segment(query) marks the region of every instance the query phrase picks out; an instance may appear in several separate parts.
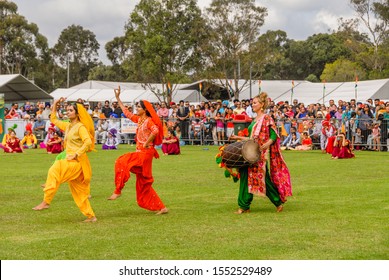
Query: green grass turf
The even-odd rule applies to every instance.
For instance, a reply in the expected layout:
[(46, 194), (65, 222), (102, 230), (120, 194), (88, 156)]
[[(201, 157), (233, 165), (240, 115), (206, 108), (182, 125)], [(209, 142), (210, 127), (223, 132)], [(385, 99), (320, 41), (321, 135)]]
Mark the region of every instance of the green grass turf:
[(180, 156), (163, 156), (153, 162), (154, 188), (170, 211), (167, 215), (158, 216), (137, 206), (135, 199), (135, 176), (131, 176), (120, 198), (114, 201), (106, 200), (114, 189), (114, 163), (116, 158), (126, 152), (134, 150), (134, 146), (121, 145), (119, 151), (99, 151), (89, 154), (93, 170), (91, 203), (98, 219), (98, 223), (86, 224), (81, 222), (84, 218), (75, 204), (66, 184), (62, 185), (48, 210), (37, 212), (30, 209), (42, 201), (43, 195), (41, 185), (45, 180), (48, 169), (56, 156), (46, 154), (44, 150), (28, 150), (23, 154), (0, 154), (0, 226), (0, 259), (75, 260), (121, 260), (242, 260), (246, 259), (281, 260), (350, 260), (363, 259), (368, 260), (389, 259), (389, 174), (388, 170), (389, 152), (356, 152), (356, 159), (331, 160), (329, 155), (324, 155), (319, 151), (284, 151), (283, 154), (291, 173), (294, 196), (289, 198), (282, 213), (276, 213), (275, 208), (267, 198), (255, 197), (249, 214), (237, 215), (233, 213), (237, 208), (238, 183), (224, 177), (223, 171), (215, 163), (216, 146), (184, 146)]

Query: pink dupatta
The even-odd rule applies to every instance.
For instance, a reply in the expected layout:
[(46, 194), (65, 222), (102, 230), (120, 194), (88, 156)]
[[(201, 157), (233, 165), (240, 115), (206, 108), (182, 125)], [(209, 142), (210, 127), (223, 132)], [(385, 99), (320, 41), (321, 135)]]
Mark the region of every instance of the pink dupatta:
[[(262, 196), (266, 196), (266, 185), (265, 181), (266, 173), (266, 164), (270, 149), (270, 176), (271, 180), (277, 189), (280, 195), (281, 201), (285, 202), (287, 196), (292, 196), (292, 190), (290, 174), (285, 162), (280, 151), (280, 141), (278, 136), (276, 142), (271, 145), (269, 149), (261, 151), (260, 159), (258, 163), (248, 168), (248, 187), (250, 193)], [(253, 132), (250, 137), (257, 141), (260, 146), (261, 146), (270, 139), (270, 129), (272, 128), (277, 134), (277, 130), (273, 119), (269, 115), (264, 114), (253, 127)]]

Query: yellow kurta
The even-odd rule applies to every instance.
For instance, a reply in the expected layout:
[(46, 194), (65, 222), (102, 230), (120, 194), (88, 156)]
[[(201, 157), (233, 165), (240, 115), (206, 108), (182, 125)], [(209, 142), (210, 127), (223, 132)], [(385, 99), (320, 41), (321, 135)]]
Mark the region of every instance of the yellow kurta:
[(28, 146), (32, 146), (33, 144), (37, 145), (37, 139), (35, 135), (33, 134), (29, 134), (31, 135), (25, 135), (21, 142), (22, 145), (25, 144)]
[(51, 122), (65, 132), (64, 146), (65, 144), (66, 155), (72, 155), (77, 154), (77, 160), (70, 160), (64, 159), (55, 161), (49, 170), (44, 191), (44, 201), (49, 204), (50, 204), (61, 183), (68, 182), (74, 200), (83, 214), (89, 218), (94, 217), (95, 215), (91, 207), (88, 197), (90, 193), (90, 181), (92, 173), (90, 163), (86, 153), (92, 145), (92, 141), (86, 128), (81, 122), (74, 124), (61, 121), (56, 118), (56, 114), (51, 114)]

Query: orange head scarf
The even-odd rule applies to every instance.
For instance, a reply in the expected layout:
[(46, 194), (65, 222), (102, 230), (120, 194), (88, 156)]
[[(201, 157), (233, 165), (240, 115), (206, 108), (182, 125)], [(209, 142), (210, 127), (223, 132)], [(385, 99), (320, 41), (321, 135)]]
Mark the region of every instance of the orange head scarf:
[(151, 116), (152, 120), (153, 120), (154, 124), (158, 126), (159, 132), (157, 136), (155, 138), (153, 142), (155, 146), (163, 144), (162, 143), (163, 135), (163, 127), (161, 121), (159, 117), (155, 111), (151, 103), (146, 100), (142, 100), (143, 103), (147, 110)]

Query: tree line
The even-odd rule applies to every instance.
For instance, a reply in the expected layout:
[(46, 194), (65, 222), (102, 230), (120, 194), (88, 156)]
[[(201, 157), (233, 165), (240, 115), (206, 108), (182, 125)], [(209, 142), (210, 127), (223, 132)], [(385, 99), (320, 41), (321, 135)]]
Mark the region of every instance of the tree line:
[[(338, 19), (338, 28), (327, 33), (315, 34), (299, 41), (288, 38), (286, 31), (274, 30), (261, 34), (261, 28), (265, 22), (267, 14), (267, 8), (256, 5), (254, 0), (214, 0), (202, 11), (198, 6), (196, 0), (140, 0), (133, 11), (129, 11), (129, 17), (122, 36), (114, 38), (104, 46), (111, 65), (105, 65), (99, 60), (98, 53), (100, 46), (93, 32), (78, 25), (70, 25), (62, 31), (57, 42), (53, 47), (49, 47), (47, 38), (39, 32), (38, 25), (28, 22), (24, 16), (19, 14), (17, 5), (13, 1), (1, 0), (0, 5), (0, 74), (12, 74), (19, 73), (35, 81), (38, 86), (49, 92), (59, 87), (71, 86), (90, 80), (133, 82), (142, 83), (163, 100), (169, 101), (175, 85), (179, 83), (189, 83), (203, 79), (214, 79), (229, 89), (230, 98), (239, 98), (239, 93), (245, 85), (238, 84), (238, 79), (275, 80), (307, 80), (313, 82), (341, 82), (355, 80), (389, 78), (389, 0), (350, 0), (350, 6), (356, 13), (356, 19)], [(203, 90), (217, 97), (219, 93), (209, 85), (205, 84)], [(160, 83), (164, 85), (161, 91), (152, 87), (152, 83)], [(67, 72), (69, 66), (71, 71)]]

